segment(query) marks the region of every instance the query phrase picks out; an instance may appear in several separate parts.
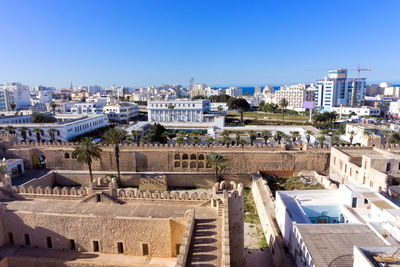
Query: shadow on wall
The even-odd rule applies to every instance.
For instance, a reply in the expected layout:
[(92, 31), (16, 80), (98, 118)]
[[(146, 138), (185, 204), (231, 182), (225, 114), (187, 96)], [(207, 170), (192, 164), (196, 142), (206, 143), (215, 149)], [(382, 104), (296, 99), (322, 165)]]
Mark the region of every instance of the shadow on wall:
[(3, 224), (3, 230), (5, 238), (4, 242), (8, 247), (16, 249), (8, 249), (4, 257), (8, 257), (8, 261), (10, 265), (27, 266), (36, 266), (41, 261), (38, 255), (49, 256), (48, 258), (44, 258), (46, 262), (52, 262), (58, 266), (70, 266), (63, 263), (65, 262), (80, 259), (98, 258), (98, 254), (94, 253), (87, 253), (83, 254), (79, 252), (87, 252), (83, 246), (81, 246), (77, 240), (67, 238), (46, 228), (40, 227), (33, 228), (25, 224), (23, 220), (13, 212), (8, 212)]

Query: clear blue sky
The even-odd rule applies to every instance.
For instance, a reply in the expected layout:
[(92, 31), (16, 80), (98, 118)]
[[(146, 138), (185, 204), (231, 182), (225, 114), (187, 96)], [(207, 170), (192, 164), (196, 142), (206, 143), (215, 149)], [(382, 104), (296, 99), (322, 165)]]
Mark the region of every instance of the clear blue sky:
[(161, 0), (100, 1), (96, 0), (47, 0), (0, 0), (0, 83), (20, 81), (31, 86), (41, 84), (60, 87), (68, 87), (71, 81), (76, 85), (98, 84), (102, 86), (109, 86), (113, 84), (136, 87), (166, 83), (178, 83), (186, 86), (189, 77), (194, 77), (195, 81), (217, 86), (230, 85), (256, 85), (312, 82), (325, 76), (328, 69), (338, 67), (356, 68), (358, 62), (363, 67), (369, 67), (374, 70), (366, 75), (369, 81), (400, 81), (400, 0), (378, 0), (339, 0), (249, 1), (187, 0), (183, 1)]

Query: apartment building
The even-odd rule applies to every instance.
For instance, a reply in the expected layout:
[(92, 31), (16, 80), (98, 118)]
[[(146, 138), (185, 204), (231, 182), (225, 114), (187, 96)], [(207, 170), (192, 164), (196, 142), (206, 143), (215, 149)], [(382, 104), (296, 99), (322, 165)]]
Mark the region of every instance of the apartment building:
[(309, 87), (305, 84), (299, 84), (295, 85), (286, 85), (280, 88), (280, 90), (275, 91), (275, 95), (274, 99), (275, 103), (279, 105), (279, 104), (284, 97), (288, 102), (288, 109), (299, 109), (303, 108), (303, 103), (306, 102), (314, 102), (315, 98), (315, 92), (314, 88), (310, 87)]
[(192, 97), (199, 96), (205, 96), (207, 95), (206, 84), (199, 83), (197, 84), (193, 84), (191, 89), (190, 96)]
[(103, 112), (108, 116), (109, 120), (113, 122), (124, 123), (128, 123), (128, 122), (133, 120), (139, 116), (139, 110), (138, 105), (134, 103), (125, 102), (123, 103), (110, 104), (103, 107)]
[(226, 94), (232, 97), (238, 97), (243, 95), (243, 91), (242, 88), (238, 87), (228, 87), (230, 88), (226, 89)]
[(31, 103), (30, 102), (30, 91), (29, 86), (16, 82), (8, 83), (6, 85), (0, 85), (0, 111), (11, 111), (12, 109), (10, 104), (13, 102), (15, 105), (15, 109), (21, 109), (30, 107)]

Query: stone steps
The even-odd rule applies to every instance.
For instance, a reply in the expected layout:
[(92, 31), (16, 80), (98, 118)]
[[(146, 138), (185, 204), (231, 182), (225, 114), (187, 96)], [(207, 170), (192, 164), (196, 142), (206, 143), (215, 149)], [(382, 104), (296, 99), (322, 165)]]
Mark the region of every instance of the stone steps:
[(194, 228), (186, 266), (220, 266), (221, 243), (218, 229), (219, 231), (220, 218), (211, 218), (209, 219), (195, 219), (195, 224)]

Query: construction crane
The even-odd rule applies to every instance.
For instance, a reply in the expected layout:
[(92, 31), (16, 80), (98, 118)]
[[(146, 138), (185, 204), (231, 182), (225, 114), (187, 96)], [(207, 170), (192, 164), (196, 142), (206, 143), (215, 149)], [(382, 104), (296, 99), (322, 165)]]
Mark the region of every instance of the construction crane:
[(360, 77), (360, 72), (363, 71), (372, 71), (372, 69), (368, 68), (360, 68), (360, 64), (358, 64), (357, 72), (358, 72), (356, 80), (355, 78), (355, 83), (353, 84), (352, 91), (351, 105), (352, 107), (356, 107), (357, 105), (357, 94), (356, 89), (359, 85)]

